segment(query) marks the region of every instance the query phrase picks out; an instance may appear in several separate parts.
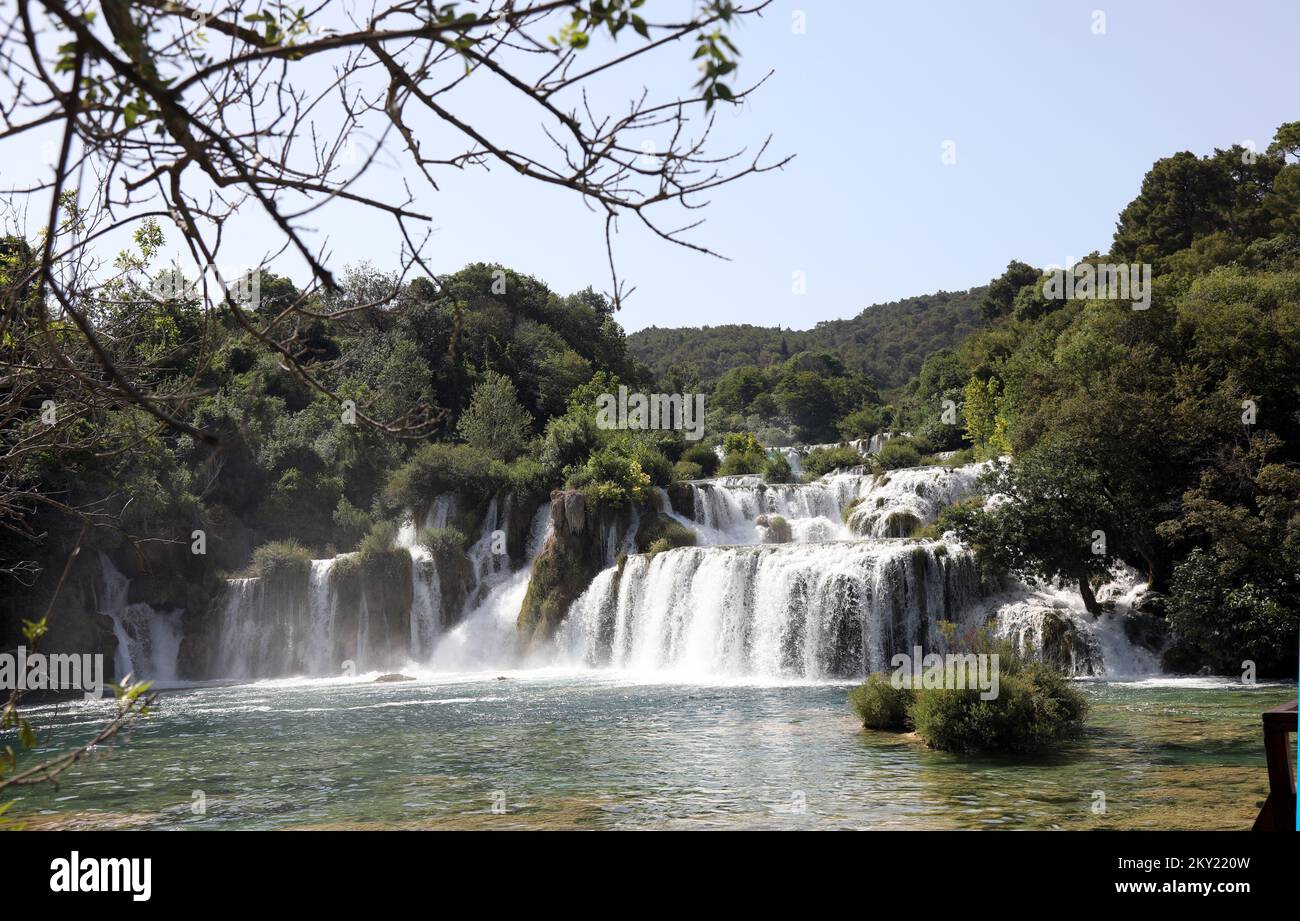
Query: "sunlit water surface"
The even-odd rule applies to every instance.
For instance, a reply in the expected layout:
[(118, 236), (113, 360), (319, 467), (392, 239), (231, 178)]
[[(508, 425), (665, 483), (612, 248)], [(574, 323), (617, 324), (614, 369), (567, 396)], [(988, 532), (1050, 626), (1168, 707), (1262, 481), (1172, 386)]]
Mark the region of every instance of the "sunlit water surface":
[[(154, 713), (62, 777), (58, 788), (23, 788), (10, 812), (31, 827), (210, 829), (346, 828), (1248, 828), (1267, 789), (1259, 713), (1296, 696), (1295, 685), (1245, 687), (1217, 679), (1175, 679), (1130, 683), (1080, 682), (1093, 704), (1085, 737), (1037, 760), (962, 758), (928, 750), (914, 738), (861, 731), (846, 702), (846, 685), (662, 684), (625, 675), (531, 671), (388, 683), (358, 680), (294, 680), (164, 692)], [(77, 703), (31, 709), (42, 743), (21, 765), (86, 740), (108, 712), (108, 703)]]

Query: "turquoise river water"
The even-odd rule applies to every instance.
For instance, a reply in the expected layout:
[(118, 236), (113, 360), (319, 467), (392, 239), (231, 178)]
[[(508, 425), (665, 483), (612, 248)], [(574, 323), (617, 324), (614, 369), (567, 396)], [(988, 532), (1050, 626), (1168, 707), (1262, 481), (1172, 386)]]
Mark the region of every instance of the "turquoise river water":
[[(1093, 705), (1084, 737), (1046, 756), (1026, 761), (958, 757), (929, 750), (913, 737), (863, 732), (847, 704), (844, 684), (663, 684), (612, 673), (529, 671), (374, 684), (373, 680), (289, 680), (165, 691), (152, 714), (63, 776), (57, 787), (23, 788), (9, 813), (31, 827), (206, 829), (364, 828), (1249, 828), (1267, 788), (1259, 713), (1296, 696), (1296, 685), (1243, 686), (1220, 679), (1157, 679), (1132, 683), (1080, 682)], [(42, 744), (19, 763), (52, 754), (91, 736), (112, 705), (75, 703), (30, 708)]]

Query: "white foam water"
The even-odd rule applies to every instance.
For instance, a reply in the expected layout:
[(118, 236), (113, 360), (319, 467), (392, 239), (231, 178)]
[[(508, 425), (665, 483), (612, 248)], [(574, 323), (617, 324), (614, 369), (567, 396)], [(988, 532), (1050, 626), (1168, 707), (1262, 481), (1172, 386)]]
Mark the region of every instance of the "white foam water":
[(549, 503), (543, 502), (532, 519), (525, 547), (526, 564), (513, 572), (506, 566), (491, 572), (479, 595), (482, 600), (472, 606), (459, 624), (440, 637), (430, 657), (416, 662), (435, 671), (460, 672), (507, 666), (516, 661), (519, 652), (516, 625), (531, 573), (532, 562), (541, 551), (553, 532)]
[(98, 611), (112, 620), (117, 646), (114, 659), (114, 674), (119, 681), (129, 674), (138, 680), (169, 682), (176, 680), (177, 661), (182, 637), (181, 610), (159, 611), (144, 603), (128, 603), (130, 580), (118, 570), (107, 555), (100, 552), (102, 589), (96, 599)]
[(687, 548), (627, 558), (622, 570), (604, 570), (574, 605), (556, 643), (560, 656), (595, 667), (605, 666), (634, 672), (811, 679), (860, 677), (864, 669), (884, 668), (893, 653), (937, 638), (937, 621), (944, 615), (968, 610), (978, 596), (978, 578), (972, 560), (959, 549), (942, 542), (859, 540), (816, 544)]

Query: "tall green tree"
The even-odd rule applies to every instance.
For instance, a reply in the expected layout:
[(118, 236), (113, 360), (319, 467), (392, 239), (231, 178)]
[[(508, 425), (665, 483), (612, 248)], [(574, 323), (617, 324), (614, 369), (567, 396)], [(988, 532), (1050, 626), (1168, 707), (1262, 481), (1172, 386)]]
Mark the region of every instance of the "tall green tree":
[(514, 383), (504, 375), (489, 370), (474, 389), (469, 406), (461, 416), (458, 427), (459, 434), (472, 446), (502, 460), (512, 460), (521, 453), (532, 435), (533, 418), (518, 400)]

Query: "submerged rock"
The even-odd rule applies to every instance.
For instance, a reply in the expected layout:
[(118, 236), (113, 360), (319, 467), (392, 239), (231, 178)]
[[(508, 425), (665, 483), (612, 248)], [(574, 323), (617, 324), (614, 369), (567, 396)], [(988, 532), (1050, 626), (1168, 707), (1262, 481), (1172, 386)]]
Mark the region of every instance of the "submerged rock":
[(379, 676), (374, 679), (374, 683), (387, 683), (411, 681), (417, 680), (413, 677), (398, 673), (388, 673)]

